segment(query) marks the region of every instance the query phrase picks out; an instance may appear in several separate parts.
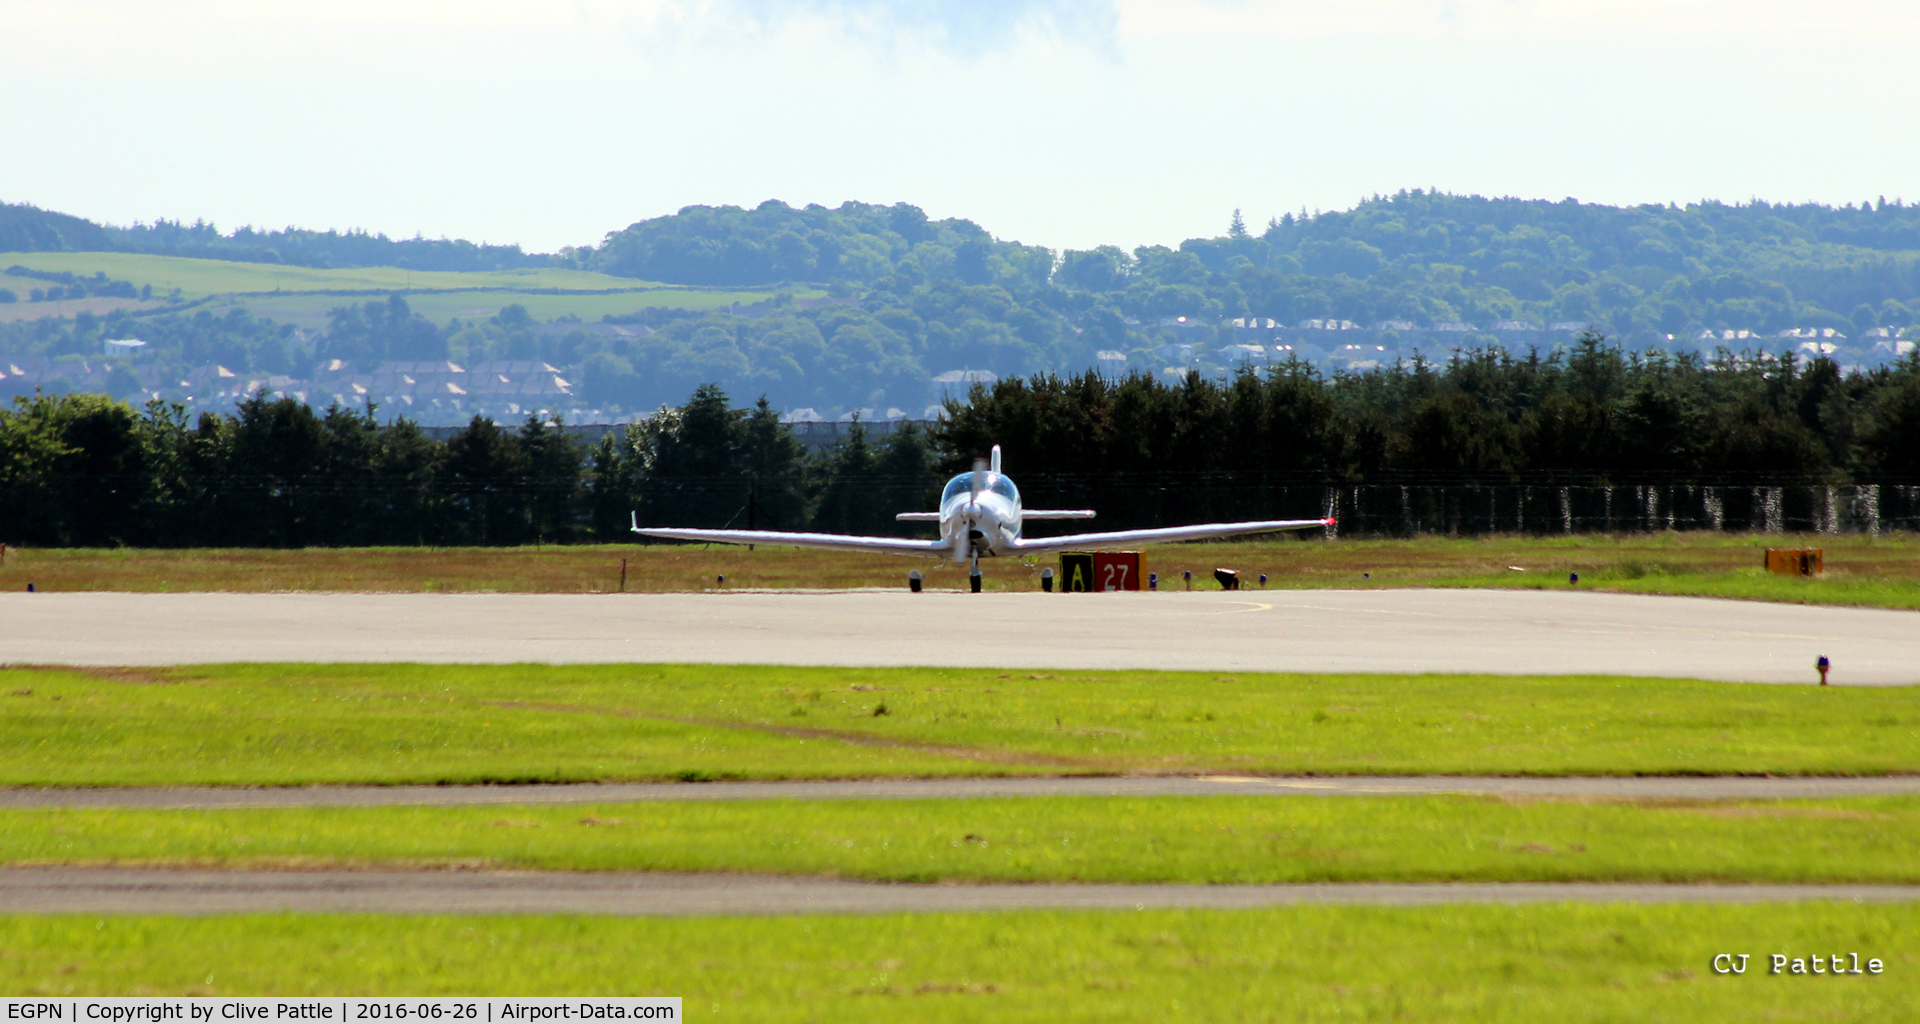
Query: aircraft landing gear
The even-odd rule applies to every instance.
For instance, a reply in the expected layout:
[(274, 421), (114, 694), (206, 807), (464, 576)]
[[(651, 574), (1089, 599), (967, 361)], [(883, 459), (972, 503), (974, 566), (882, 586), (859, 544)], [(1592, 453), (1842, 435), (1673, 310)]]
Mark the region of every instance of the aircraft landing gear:
[(969, 579), (971, 592), (976, 594), (982, 591), (983, 578), (979, 563), (979, 557), (977, 553), (973, 556)]

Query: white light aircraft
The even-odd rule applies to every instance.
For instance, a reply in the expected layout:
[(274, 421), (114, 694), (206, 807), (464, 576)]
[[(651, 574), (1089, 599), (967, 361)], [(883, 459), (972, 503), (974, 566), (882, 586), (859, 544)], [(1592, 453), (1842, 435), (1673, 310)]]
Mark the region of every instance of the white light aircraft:
[(938, 512), (904, 512), (895, 517), (901, 521), (938, 523), (941, 536), (937, 540), (752, 530), (659, 528), (638, 526), (636, 513), (632, 532), (645, 536), (695, 541), (793, 546), (946, 558), (957, 564), (971, 561), (976, 568), (981, 557), (1016, 557), (1070, 549), (1142, 543), (1169, 542), (1332, 526), (1335, 518), (1234, 522), (1029, 539), (1022, 536), (1023, 523), (1038, 520), (1092, 519), (1093, 510), (1024, 510), (1018, 490), (1001, 469), (1001, 449), (995, 445), (990, 459), (977, 459), (971, 472), (954, 476), (944, 488)]

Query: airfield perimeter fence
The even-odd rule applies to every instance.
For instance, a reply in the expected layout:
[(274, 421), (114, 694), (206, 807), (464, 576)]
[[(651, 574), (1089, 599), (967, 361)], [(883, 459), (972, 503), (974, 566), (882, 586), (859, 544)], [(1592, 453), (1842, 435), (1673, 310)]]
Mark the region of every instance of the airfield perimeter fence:
[[(305, 478), (203, 480), (158, 504), (130, 478), (65, 478), (24, 504), (0, 485), (0, 542), (37, 546), (236, 547), (482, 545), (627, 541), (630, 509), (644, 525), (747, 528), (930, 537), (928, 525), (897, 523), (894, 513), (934, 509), (938, 479), (875, 476), (746, 480), (729, 476), (659, 481), (631, 493), (595, 494), (590, 480), (504, 476), (485, 481)], [(1337, 518), (1337, 527), (1293, 533), (1292, 538), (1587, 534), (1674, 531), (1859, 534), (1920, 531), (1920, 484), (1737, 483), (1435, 480), (1342, 483), (1297, 479), (1248, 480), (1245, 473), (1036, 474), (1019, 477), (1024, 505), (1033, 509), (1094, 509), (1097, 520), (1031, 523), (1029, 536), (1253, 520)]]
[[(1538, 483), (1436, 482), (1341, 484), (1311, 483), (1244, 483), (1196, 478), (1166, 479), (1143, 474), (1133, 478), (1079, 478), (1068, 475), (1021, 480), (1024, 504), (1034, 508), (1093, 508), (1100, 512), (1100, 529), (1140, 528), (1193, 522), (1335, 517), (1338, 523), (1326, 535), (1401, 537), (1428, 535), (1526, 534), (1535, 535), (1674, 531), (1864, 533), (1920, 530), (1920, 484), (1860, 484)], [(1086, 530), (1087, 524), (1046, 524)]]

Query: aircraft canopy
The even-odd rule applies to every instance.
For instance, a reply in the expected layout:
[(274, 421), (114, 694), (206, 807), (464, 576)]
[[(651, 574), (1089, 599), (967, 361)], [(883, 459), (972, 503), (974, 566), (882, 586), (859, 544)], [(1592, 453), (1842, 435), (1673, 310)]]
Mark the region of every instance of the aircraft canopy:
[[(985, 480), (985, 490), (1004, 496), (1016, 505), (1020, 504), (1019, 492), (1010, 479), (1003, 474), (989, 472), (984, 474)], [(972, 473), (961, 473), (952, 478), (944, 488), (940, 501), (942, 508), (956, 495), (964, 495), (970, 492)]]

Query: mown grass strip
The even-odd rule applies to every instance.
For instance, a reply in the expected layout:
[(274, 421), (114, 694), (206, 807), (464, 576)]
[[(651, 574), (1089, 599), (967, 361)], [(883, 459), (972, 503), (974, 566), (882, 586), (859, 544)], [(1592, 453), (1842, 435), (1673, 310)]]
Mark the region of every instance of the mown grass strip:
[(0, 864), (182, 865), (236, 867), (376, 865), (803, 874), (898, 882), (1285, 883), (1355, 881), (1920, 882), (1920, 797), (1718, 802), (1578, 802), (1442, 796), (1337, 799), (1239, 797), (765, 801), (548, 806), (332, 808), (218, 810), (37, 809), (0, 812)]
[[(1803, 603), (1920, 609), (1920, 538), (1910, 534), (1870, 536), (1660, 533), (1555, 537), (1343, 539), (1330, 543), (1316, 537), (1282, 537), (1147, 547), (1146, 564), (1173, 588), (1185, 570), (1207, 587), (1215, 566), (1237, 567), (1250, 582), (1265, 573), (1274, 589), (1439, 586), (1562, 589), (1575, 571), (1579, 588)], [(21, 589), (31, 580), (42, 591), (341, 591), (601, 593), (620, 589), (622, 561), (627, 562), (627, 591), (707, 591), (724, 574), (729, 588), (904, 588), (907, 569), (919, 568), (932, 589), (965, 589), (966, 568), (860, 554), (790, 549), (621, 544), (518, 548), (206, 549), (12, 549), (0, 567), (0, 589)], [(1813, 579), (1770, 575), (1760, 568), (1766, 547), (1823, 547), (1828, 573)], [(1037, 590), (1037, 567), (1004, 561), (984, 567), (988, 590)]]
[[(680, 995), (688, 1019), (861, 1022), (1211, 1020), (1274, 1022), (1349, 1020), (1524, 1022), (1552, 1021), (1884, 1021), (1906, 1019), (1920, 995), (1920, 906), (1808, 903), (1756, 906), (1304, 907), (1242, 911), (1057, 912), (693, 919), (256, 915), (186, 918), (65, 916), (0, 918), (0, 987), (16, 995), (426, 995), (512, 992), (521, 995)], [(1880, 976), (1768, 976), (1765, 955), (1828, 956), (1837, 951), (1882, 959)], [(1752, 954), (1745, 975), (1715, 975), (1711, 958), (1720, 951)]]
[(1610, 677), (1405, 676), (810, 668), (771, 666), (481, 666), (244, 664), (131, 670), (0, 669), (0, 785), (273, 785), (1143, 773), (1338, 774), (1876, 774), (1920, 771), (1920, 688), (1827, 688)]

